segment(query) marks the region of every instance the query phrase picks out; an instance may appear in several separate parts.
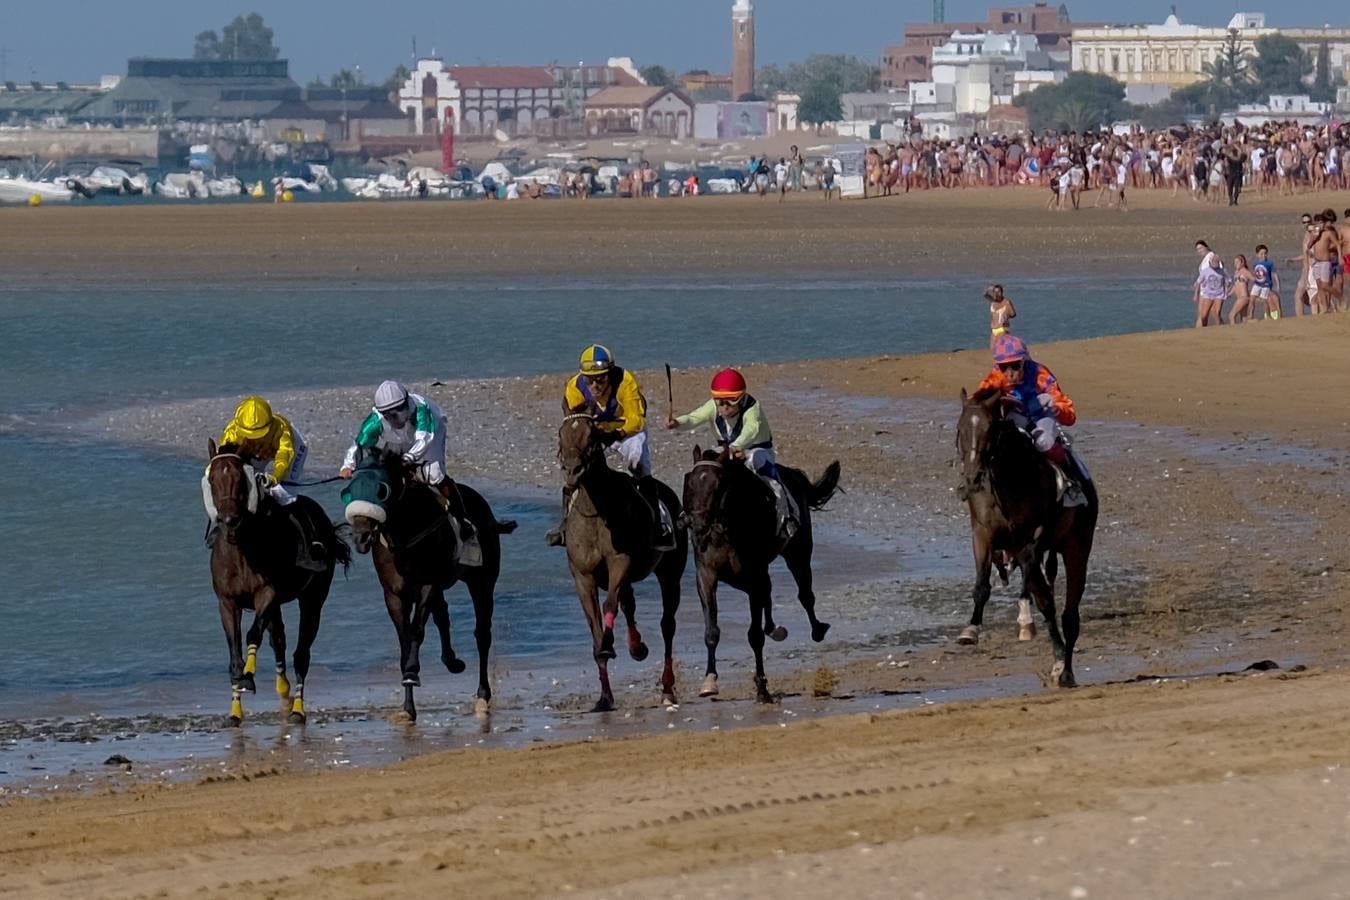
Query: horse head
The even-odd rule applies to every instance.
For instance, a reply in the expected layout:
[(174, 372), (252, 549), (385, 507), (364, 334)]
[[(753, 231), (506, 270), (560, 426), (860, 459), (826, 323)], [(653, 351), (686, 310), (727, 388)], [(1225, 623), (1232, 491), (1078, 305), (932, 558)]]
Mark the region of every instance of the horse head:
[(962, 482), (957, 494), (963, 501), (983, 489), (986, 481), (994, 430), (1004, 419), (1004, 411), (1000, 392), (996, 390), (986, 390), (969, 397), (963, 388), (961, 394), (962, 407), (957, 426), (956, 442), (962, 473)]
[(710, 531), (720, 514), (725, 501), (728, 465), (732, 460), (730, 449), (704, 450), (696, 444), (692, 452), (693, 469), (685, 475), (682, 496), (682, 511), (679, 518), (679, 525), (688, 529), (696, 536), (704, 536)]
[(351, 479), (340, 495), (345, 505), (344, 516), (352, 531), (353, 541), (359, 553), (365, 554), (369, 552), (381, 528), (388, 520), (390, 506), (403, 494), (408, 478), (408, 466), (399, 454), (386, 449), (378, 454), (363, 454)]
[(246, 516), (258, 512), (261, 493), (256, 472), (238, 452), (238, 448), (228, 443), (218, 448), (213, 440), (208, 440), (208, 465), (202, 480), (203, 501), (208, 515), (219, 527), (221, 532), (230, 543), (235, 542), (238, 529)]
[(600, 429), (596, 426), (594, 416), (582, 413), (575, 413), (566, 415), (559, 429), (558, 459), (567, 488), (575, 489), (586, 471), (598, 460), (603, 462), (604, 445), (601, 439)]

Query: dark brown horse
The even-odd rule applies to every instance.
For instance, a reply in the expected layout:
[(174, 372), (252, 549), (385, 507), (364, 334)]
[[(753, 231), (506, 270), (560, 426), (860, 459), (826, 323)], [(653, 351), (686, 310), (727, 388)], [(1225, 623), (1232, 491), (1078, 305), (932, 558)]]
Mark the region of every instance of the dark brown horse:
[[(290, 701), (290, 721), (305, 721), (303, 698), (311, 651), (336, 565), (350, 563), (350, 552), (317, 502), (302, 496), (284, 508), (267, 496), (253, 467), (230, 444), (217, 448), (213, 440), (208, 442), (209, 465), (203, 480), (203, 498), (213, 525), (210, 535), (212, 580), (229, 649), (232, 696), (230, 724), (239, 725), (243, 719), (242, 692), (255, 692), (256, 655), (264, 628), (270, 635), (276, 662), (276, 692), (283, 702)], [(286, 675), (285, 634), (280, 605), (297, 599), (300, 612), (298, 642), (292, 659), (297, 681), (293, 691)], [(301, 518), (308, 533), (323, 549), (308, 548), (309, 556), (317, 556), (323, 567), (317, 571), (297, 565), (303, 539), (291, 517)], [(241, 645), (242, 610), (251, 609), (255, 613), (247, 635), (247, 658)]]
[[(961, 414), (957, 426), (957, 444), (964, 479), (959, 494), (969, 505), (976, 575), (972, 619), (959, 638), (960, 643), (977, 643), (985, 604), (990, 596), (990, 576), (996, 557), (1008, 558), (1023, 572), (1025, 592), (1029, 592), (1045, 619), (1056, 657), (1049, 677), (1060, 687), (1075, 685), (1071, 659), (1080, 628), (1079, 606), (1085, 587), (1088, 561), (1093, 545), (1099, 500), (1092, 481), (1084, 480), (1081, 485), (1087, 504), (1068, 508), (1061, 504), (1054, 467), (1035, 447), (1030, 438), (1007, 416), (999, 391), (985, 391), (969, 397), (963, 389)], [(1065, 607), (1057, 625), (1053, 589), (1057, 557), (1063, 559), (1066, 576)]]
[(475, 527), (481, 548), (481, 565), (463, 565), (459, 558), (459, 541), (437, 491), (411, 479), (411, 472), (397, 453), (386, 452), (382, 457), (365, 459), (342, 494), (357, 551), (363, 554), (371, 552), (384, 595), (387, 609), (398, 635), (404, 696), (403, 708), (411, 722), (417, 719), (413, 688), (420, 686), (420, 651), (429, 617), (434, 622), (441, 638), (442, 662), (453, 675), (465, 671), (465, 663), (455, 655), (450, 636), (449, 608), (443, 593), (457, 582), (465, 583), (474, 605), (479, 674), (475, 713), (487, 715), (492, 694), (488, 679), (495, 587), (501, 564), (500, 535), (515, 531), (515, 521), (498, 521), (484, 498), (466, 485), (455, 483), (468, 518)]
[[(664, 701), (675, 703), (672, 646), (680, 597), (680, 583), (687, 561), (687, 537), (682, 529), (676, 529), (674, 550), (660, 551), (653, 548), (657, 512), (644, 500), (631, 475), (611, 469), (605, 459), (605, 445), (592, 417), (585, 414), (566, 415), (559, 431), (559, 461), (571, 499), (564, 521), (564, 542), (577, 594), (592, 633), (594, 658), (598, 667), (601, 694), (592, 711), (612, 710), (615, 706), (606, 664), (615, 657), (613, 626), (621, 608), (628, 625), (628, 651), (633, 660), (644, 660), (649, 652), (636, 626), (634, 585), (654, 573), (660, 585), (663, 612), (661, 622), (665, 653), (661, 685)], [(680, 515), (680, 503), (672, 490), (658, 480), (656, 490), (673, 518)], [(597, 599), (600, 587), (607, 590), (603, 608)]]
[(807, 614), (815, 643), (823, 640), (830, 626), (816, 618), (811, 566), (813, 547), (811, 510), (821, 510), (837, 489), (840, 473), (839, 461), (833, 461), (814, 484), (802, 471), (778, 465), (780, 479), (796, 503), (800, 518), (798, 530), (786, 541), (778, 534), (778, 517), (773, 493), (763, 480), (728, 451), (704, 451), (696, 446), (693, 451), (694, 469), (684, 477), (684, 518), (694, 545), (698, 593), (704, 610), (707, 665), (701, 696), (717, 695), (716, 649), (721, 636), (717, 618), (717, 587), (722, 581), (747, 594), (751, 610), (748, 638), (756, 659), (755, 688), (758, 702), (773, 703), (762, 664), (765, 635), (779, 642), (787, 637), (787, 629), (774, 623), (771, 607), (772, 589), (768, 566), (781, 554), (797, 585), (799, 601)]

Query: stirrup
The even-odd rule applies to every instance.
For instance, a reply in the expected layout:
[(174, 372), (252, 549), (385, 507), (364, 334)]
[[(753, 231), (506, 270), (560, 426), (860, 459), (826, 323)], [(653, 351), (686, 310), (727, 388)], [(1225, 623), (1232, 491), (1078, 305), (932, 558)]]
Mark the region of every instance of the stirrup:
[(562, 527), (546, 532), (546, 544), (549, 546), (565, 546), (565, 531)]
[(1075, 480), (1066, 480), (1067, 482), (1061, 495), (1061, 503), (1064, 507), (1069, 508), (1077, 507), (1087, 505), (1088, 500), (1080, 485)]

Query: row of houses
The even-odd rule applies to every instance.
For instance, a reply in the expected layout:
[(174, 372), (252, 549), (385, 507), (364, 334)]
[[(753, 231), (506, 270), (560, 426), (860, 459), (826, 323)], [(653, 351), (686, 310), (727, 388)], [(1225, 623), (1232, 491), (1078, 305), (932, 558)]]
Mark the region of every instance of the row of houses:
[(291, 79), (287, 60), (202, 60), (137, 58), (129, 61), (126, 76), (109, 78), (97, 85), (6, 84), (0, 92), (0, 124), (70, 128), (219, 128), (218, 123), (249, 123), (248, 141), (326, 142), (337, 145), (433, 146), (448, 122), (460, 136), (515, 137), (562, 137), (610, 135), (647, 135), (683, 139), (754, 136), (797, 127), (797, 95), (783, 94), (767, 101), (697, 103), (681, 87), (645, 85), (628, 59), (614, 59), (601, 66), (454, 66), (434, 57), (419, 60), (410, 75), (392, 92), (382, 87), (302, 87)]
[[(453, 66), (437, 58), (423, 58), (398, 90), (398, 107), (409, 116), (417, 134), (437, 134), (451, 122), (457, 133), (470, 135), (551, 136), (568, 133), (563, 124), (579, 122), (587, 136), (647, 135), (679, 139), (712, 139), (755, 136), (796, 129), (799, 95), (782, 93), (765, 100), (696, 102), (682, 87), (645, 85), (627, 60), (611, 60), (607, 66), (580, 67), (528, 66)], [(692, 73), (698, 84), (716, 84), (720, 76)]]

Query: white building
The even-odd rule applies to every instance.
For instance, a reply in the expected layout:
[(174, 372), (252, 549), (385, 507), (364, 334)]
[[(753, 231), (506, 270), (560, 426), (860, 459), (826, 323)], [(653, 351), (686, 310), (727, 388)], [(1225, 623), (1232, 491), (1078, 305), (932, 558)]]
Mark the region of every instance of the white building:
[(694, 105), (683, 92), (673, 87), (637, 86), (614, 86), (598, 92), (585, 102), (587, 133), (596, 136), (607, 134), (644, 134), (683, 139), (693, 136)]
[(1331, 68), (1344, 71), (1350, 59), (1350, 28), (1276, 28), (1267, 26), (1264, 13), (1236, 13), (1225, 27), (1215, 27), (1181, 23), (1174, 13), (1161, 24), (1075, 28), (1072, 33), (1072, 70), (1105, 74), (1128, 84), (1155, 84), (1176, 88), (1197, 82), (1204, 77), (1204, 66), (1220, 57), (1231, 32), (1236, 32), (1244, 55), (1250, 58), (1255, 56), (1254, 41), (1264, 35), (1282, 34), (1294, 39), (1307, 51), (1315, 54), (1321, 42), (1328, 42)]
[[(957, 31), (947, 43), (932, 50), (932, 90), (922, 82), (918, 83), (919, 91), (910, 93), (912, 100), (931, 94), (940, 104), (949, 96), (953, 112), (959, 115), (984, 115), (994, 106), (1009, 104), (1017, 93), (1017, 75), (1028, 71), (1053, 72), (1055, 63), (1048, 53), (1041, 50), (1036, 36), (1014, 32), (965, 34)], [(1052, 73), (1043, 80), (1055, 80)]]
[(1320, 124), (1332, 113), (1334, 104), (1327, 102), (1315, 102), (1307, 95), (1270, 95), (1266, 104), (1240, 104), (1235, 115), (1225, 117), (1225, 120), (1241, 121), (1244, 125), (1259, 126), (1272, 121), (1305, 124)]

